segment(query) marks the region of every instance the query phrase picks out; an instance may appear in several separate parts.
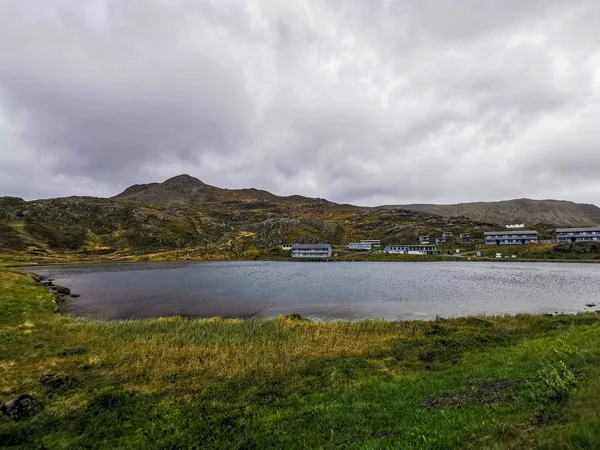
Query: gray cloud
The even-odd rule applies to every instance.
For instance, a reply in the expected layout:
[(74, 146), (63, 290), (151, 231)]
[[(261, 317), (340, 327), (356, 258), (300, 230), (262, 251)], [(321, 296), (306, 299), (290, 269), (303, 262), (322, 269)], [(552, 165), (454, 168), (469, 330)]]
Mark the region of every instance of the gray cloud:
[(594, 128), (600, 116), (600, 4), (596, 0), (535, 2), (478, 0), (413, 2), (309, 0), (292, 2), (221, 0), (197, 2), (182, 1), (58, 0), (43, 3), (27, 0), (0, 3), (0, 194), (32, 198), (65, 195), (113, 195), (133, 183), (156, 181), (184, 172), (221, 187), (255, 187), (283, 195), (300, 194), (370, 205), (401, 202), (445, 202), (504, 199), (513, 197), (562, 198), (592, 202), (599, 201), (600, 138)]

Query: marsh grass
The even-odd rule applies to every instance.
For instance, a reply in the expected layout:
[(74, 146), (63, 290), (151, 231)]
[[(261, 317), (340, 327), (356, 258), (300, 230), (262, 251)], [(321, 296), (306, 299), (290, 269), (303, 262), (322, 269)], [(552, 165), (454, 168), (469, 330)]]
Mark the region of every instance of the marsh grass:
[[(36, 285), (28, 275), (0, 268), (0, 402), (28, 393), (44, 403), (43, 412), (19, 422), (0, 417), (0, 448), (444, 448), (586, 448), (600, 441), (600, 390), (596, 382), (600, 373), (600, 315), (591, 313), (568, 316), (521, 315), (513, 317), (474, 317), (424, 322), (410, 321), (311, 322), (295, 315), (262, 321), (168, 318), (147, 320), (107, 321), (76, 319), (56, 312), (51, 293)], [(56, 390), (39, 380), (47, 372), (77, 380)]]

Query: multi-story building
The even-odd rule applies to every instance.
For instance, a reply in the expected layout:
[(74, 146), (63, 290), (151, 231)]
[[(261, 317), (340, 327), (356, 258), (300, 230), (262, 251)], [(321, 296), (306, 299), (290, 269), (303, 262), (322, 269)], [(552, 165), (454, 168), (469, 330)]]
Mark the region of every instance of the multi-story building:
[(556, 229), (557, 239), (557, 243), (570, 243), (590, 241), (600, 241), (600, 227), (588, 227), (586, 228), (564, 228)]
[(487, 245), (521, 245), (538, 242), (538, 238), (537, 231), (527, 230), (521, 231), (509, 231), (487, 232), (484, 233), (485, 243)]
[(294, 258), (330, 258), (332, 255), (332, 249), (331, 244), (294, 244), (292, 247), (292, 252), (291, 256)]
[(435, 245), (402, 245), (399, 244), (395, 245), (389, 245), (384, 248), (383, 252), (391, 254), (408, 254), (423, 255), (427, 255), (438, 254), (437, 249)]

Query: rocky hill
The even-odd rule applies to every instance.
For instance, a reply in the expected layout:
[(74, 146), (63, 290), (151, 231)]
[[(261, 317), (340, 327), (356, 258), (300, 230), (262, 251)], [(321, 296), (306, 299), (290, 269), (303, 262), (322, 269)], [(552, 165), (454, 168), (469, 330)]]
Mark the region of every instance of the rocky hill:
[(437, 235), (444, 231), (462, 232), (469, 231), (477, 236), (495, 225), (464, 218), (448, 218), (428, 213), (397, 209), (367, 208), (338, 204), (322, 199), (298, 196), (280, 197), (265, 191), (250, 189), (231, 190), (210, 186), (188, 175), (182, 175), (159, 183), (132, 186), (113, 198), (73, 197), (31, 201), (8, 197), (0, 198), (0, 252), (43, 256), (58, 253), (89, 255), (142, 255), (179, 250), (192, 250), (197, 257), (218, 258), (246, 258), (259, 257), (267, 252), (276, 252), (277, 245), (287, 242), (328, 242), (339, 245), (360, 239), (380, 239), (386, 242), (416, 242), (419, 234)]
[(388, 208), (401, 208), (449, 217), (467, 217), (473, 220), (493, 223), (503, 225), (516, 218), (524, 220), (526, 224), (549, 224), (555, 226), (594, 226), (600, 224), (600, 208), (591, 204), (581, 204), (568, 201), (547, 200), (516, 199), (507, 201), (464, 203), (449, 205), (423, 204), (417, 204), (386, 206)]

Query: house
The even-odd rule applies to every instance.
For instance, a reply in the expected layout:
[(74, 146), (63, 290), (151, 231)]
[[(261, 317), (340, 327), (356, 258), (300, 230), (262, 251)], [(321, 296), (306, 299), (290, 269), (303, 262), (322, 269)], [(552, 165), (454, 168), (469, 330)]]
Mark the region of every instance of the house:
[(450, 239), (454, 236), (452, 232), (443, 232), (442, 237), (442, 238), (448, 240), (446, 239)]
[(372, 244), (369, 242), (364, 242), (362, 241), (358, 243), (349, 243), (348, 245), (348, 249), (355, 250), (366, 250), (370, 251), (372, 248)]
[(332, 255), (332, 248), (331, 244), (294, 244), (292, 247), (292, 258), (330, 258)]
[(461, 240), (466, 240), (470, 239), (470, 233), (464, 232), (466, 233), (460, 233), (459, 237), (460, 237)]
[(508, 229), (521, 229), (525, 227), (525, 224), (523, 220), (520, 219), (516, 219), (506, 224), (505, 227)]
[(288, 243), (283, 243), (285, 244), (281, 244), (282, 251), (283, 250), (291, 250), (293, 245), (294, 244)]
[(435, 245), (401, 245), (389, 245), (384, 248), (383, 252), (390, 254), (406, 254), (425, 255), (429, 255), (438, 254), (437, 249)]
[(509, 231), (487, 232), (484, 233), (485, 243), (487, 245), (521, 245), (538, 242), (538, 236), (537, 231), (527, 230), (521, 231)]
[(577, 242), (596, 241), (600, 241), (600, 226), (598, 227), (576, 228), (566, 228), (556, 229), (557, 239), (557, 243), (572, 243)]
[(419, 241), (423, 244), (428, 244), (430, 239), (428, 235), (422, 235), (420, 236), (419, 237)]
[(446, 243), (446, 239), (442, 238), (436, 238), (435, 243), (436, 241), (436, 245), (442, 245)]
[(372, 247), (380, 247), (381, 245), (381, 241), (379, 240), (361, 240), (358, 242), (363, 243), (367, 243), (371, 244)]

